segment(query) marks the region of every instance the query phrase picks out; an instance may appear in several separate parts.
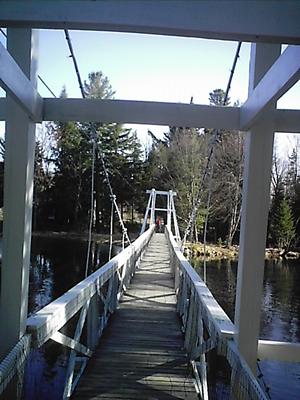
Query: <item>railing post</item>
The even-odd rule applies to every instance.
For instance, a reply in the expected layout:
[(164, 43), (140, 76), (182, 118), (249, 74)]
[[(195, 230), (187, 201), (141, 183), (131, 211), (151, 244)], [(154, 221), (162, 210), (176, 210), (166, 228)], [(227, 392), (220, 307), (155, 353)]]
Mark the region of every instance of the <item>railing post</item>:
[[(30, 254), (31, 239), (33, 184), (35, 141), (35, 123), (30, 120), (28, 115), (7, 95), (7, 118), (6, 123), (4, 199), (3, 255), (1, 275), (0, 322), (0, 359), (11, 349), (25, 332), (27, 315)], [(38, 39), (37, 32), (29, 29), (15, 29), (8, 29), (7, 46), (8, 50), (18, 63), (20, 67), (29, 79), (36, 85)]]

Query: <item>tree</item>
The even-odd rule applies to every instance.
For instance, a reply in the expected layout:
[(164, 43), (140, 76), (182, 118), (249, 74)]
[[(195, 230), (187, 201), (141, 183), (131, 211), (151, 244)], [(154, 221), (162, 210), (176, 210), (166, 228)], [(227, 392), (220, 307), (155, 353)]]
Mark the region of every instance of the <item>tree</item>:
[[(211, 214), (211, 223), (216, 227), (216, 236), (225, 238), (227, 246), (231, 245), (238, 228), (240, 222), (242, 195), (242, 185), (243, 167), (244, 159), (243, 155), (244, 135), (238, 131), (233, 131), (219, 130), (218, 135), (218, 141), (214, 145), (214, 151), (215, 163), (213, 179), (213, 188)], [(219, 106), (222, 105), (229, 105), (230, 99), (225, 100), (225, 92), (221, 89), (216, 89), (209, 94), (209, 100), (211, 105)], [(208, 134), (215, 135), (214, 131), (208, 130)]]
[(209, 101), (210, 105), (221, 106), (226, 106), (230, 104), (230, 99), (228, 96), (226, 102), (225, 101), (225, 92), (221, 89), (214, 89), (213, 91), (209, 93)]
[(281, 200), (278, 207), (276, 213), (274, 213), (272, 229), (273, 234), (273, 238), (275, 242), (275, 245), (284, 250), (285, 254), (288, 250), (292, 241), (295, 237), (295, 224), (293, 219), (292, 214), (291, 208), (285, 195)]
[(53, 151), (54, 164), (55, 168), (54, 175), (54, 185), (52, 193), (55, 219), (58, 225), (65, 228), (67, 227), (72, 228), (86, 223), (86, 208), (88, 201), (86, 189), (87, 172), (91, 164), (91, 159), (89, 141), (82, 133), (79, 124), (72, 122), (66, 122), (62, 123), (57, 123), (52, 126), (52, 133), (55, 137), (56, 141)]
[(201, 130), (190, 128), (181, 128), (170, 127), (168, 132), (164, 135), (164, 140), (155, 143), (148, 157), (148, 171), (151, 170), (151, 187), (158, 187), (164, 190), (173, 190), (177, 192), (176, 205), (177, 213), (179, 220), (179, 224), (185, 223), (181, 228), (185, 228), (190, 213), (194, 204), (198, 192), (207, 150), (207, 144), (206, 137)]
[[(129, 129), (125, 129), (119, 124), (107, 124), (96, 123), (92, 124), (86, 124), (82, 127), (86, 132), (87, 136), (93, 134), (97, 143), (96, 151), (95, 172), (96, 231), (99, 231), (101, 226), (108, 225), (111, 205), (111, 201), (101, 158), (103, 158), (106, 166), (114, 193), (121, 208), (121, 214), (123, 218), (124, 205), (133, 207), (134, 197), (137, 194), (138, 184), (142, 170), (141, 156), (142, 157), (141, 147), (136, 134)], [(88, 98), (111, 98), (114, 94), (108, 80), (101, 72), (89, 74), (88, 79), (84, 85), (85, 91)]]

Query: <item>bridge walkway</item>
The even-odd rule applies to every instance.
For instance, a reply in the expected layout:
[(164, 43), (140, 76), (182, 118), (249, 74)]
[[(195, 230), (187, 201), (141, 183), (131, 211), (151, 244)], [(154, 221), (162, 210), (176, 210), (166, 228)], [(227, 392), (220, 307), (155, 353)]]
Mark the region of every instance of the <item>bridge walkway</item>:
[(176, 311), (176, 299), (174, 289), (174, 282), (171, 270), (168, 244), (164, 234), (155, 233), (152, 238), (128, 291), (124, 294), (119, 307), (114, 313), (97, 349), (94, 354), (71, 399), (147, 399), (152, 400), (197, 399), (192, 372), (183, 349), (183, 336), (180, 329), (180, 324)]

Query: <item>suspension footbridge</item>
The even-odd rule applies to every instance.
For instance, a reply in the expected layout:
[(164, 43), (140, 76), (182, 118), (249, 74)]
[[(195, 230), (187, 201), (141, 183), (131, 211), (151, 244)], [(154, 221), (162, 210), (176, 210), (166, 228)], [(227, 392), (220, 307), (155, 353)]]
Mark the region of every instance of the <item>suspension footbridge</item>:
[[(0, 98), (0, 120), (6, 121), (7, 135), (5, 158), (3, 252), (0, 301), (0, 394), (6, 400), (13, 389), (13, 399), (21, 397), (23, 370), (30, 352), (52, 340), (69, 350), (63, 398), (145, 398), (152, 399), (193, 398), (197, 395), (206, 400), (210, 397), (207, 382), (207, 354), (212, 351), (226, 359), (230, 370), (230, 397), (238, 399), (266, 399), (267, 395), (257, 381), (257, 359), (300, 362), (300, 344), (259, 340), (260, 328), (261, 291), (268, 216), (274, 132), (300, 133), (299, 110), (277, 109), (277, 101), (299, 80), (300, 62), (299, 2), (287, 0), (283, 2), (262, 0), (258, 2), (216, 1), (139, 1), (125, 0), (121, 2), (95, 1), (43, 1), (12, 1), (1, 1), (0, 26), (7, 29), (7, 48), (0, 43), (0, 83), (8, 98)], [(156, 197), (160, 191), (151, 190), (140, 237), (131, 244), (122, 223), (123, 240), (130, 244), (119, 254), (67, 292), (29, 318), (27, 312), (31, 232), (35, 133), (36, 124), (42, 121), (74, 121), (92, 123), (128, 123), (231, 130), (246, 132), (240, 240), (235, 316), (233, 324), (218, 304), (209, 289), (182, 254), (173, 193), (167, 191), (167, 222), (164, 234), (158, 235), (154, 230), (156, 207)], [(38, 29), (61, 29), (65, 32), (73, 59), (76, 64), (67, 29), (123, 32), (251, 42), (248, 98), (243, 105), (230, 107), (143, 101), (86, 99), (83, 92), (82, 99), (42, 98), (37, 90)], [(198, 205), (198, 201), (188, 224), (192, 230)], [(108, 190), (115, 208), (117, 204), (113, 192)], [(282, 43), (289, 45), (282, 52)], [(97, 146), (93, 140), (93, 155)]]
[[(25, 334), (0, 365), (0, 387), (2, 391), (21, 378), (26, 359), (32, 348), (42, 348), (50, 339), (69, 349), (69, 359), (66, 374), (63, 398), (86, 399), (185, 399), (209, 398), (206, 354), (213, 350), (228, 361), (231, 368), (231, 390), (236, 399), (267, 399), (266, 395), (240, 353), (234, 340), (236, 328), (214, 298), (212, 294), (182, 253), (174, 200), (175, 193), (171, 191), (166, 192), (153, 189), (149, 192), (149, 199), (140, 236), (132, 243), (102, 267), (87, 277), (63, 295), (27, 319)], [(167, 221), (164, 234), (155, 232), (155, 216), (158, 211), (166, 213)], [(156, 208), (157, 196), (166, 197), (166, 208)]]

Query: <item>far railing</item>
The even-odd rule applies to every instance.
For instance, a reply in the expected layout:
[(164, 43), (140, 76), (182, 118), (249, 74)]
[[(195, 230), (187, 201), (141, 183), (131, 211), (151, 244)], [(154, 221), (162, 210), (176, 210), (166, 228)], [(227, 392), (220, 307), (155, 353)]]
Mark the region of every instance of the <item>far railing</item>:
[[(58, 298), (27, 319), (27, 334), (21, 339), (4, 360), (0, 363), (0, 395), (16, 375), (20, 375), (24, 367), (25, 361), (32, 348), (38, 348), (45, 344), (49, 339), (69, 348), (70, 352), (63, 397), (65, 399), (70, 397), (92, 354), (106, 326), (110, 316), (115, 310), (122, 295), (128, 285), (153, 234), (155, 226), (151, 225), (149, 229), (130, 245), (99, 269)], [(64, 333), (60, 332), (63, 327)]]
[(208, 400), (208, 392), (206, 372), (206, 354), (214, 348), (218, 354), (226, 358), (231, 368), (231, 398), (236, 399), (254, 400), (259, 399), (267, 400), (266, 394), (238, 351), (234, 341), (235, 329), (234, 325), (215, 299), (208, 288), (184, 256), (180, 249), (171, 232), (166, 227), (166, 235), (168, 239), (171, 251), (171, 263), (174, 269), (175, 281), (175, 289), (177, 296), (177, 310), (181, 318), (182, 326), (185, 336), (184, 345), (192, 364), (200, 396), (203, 400)]

